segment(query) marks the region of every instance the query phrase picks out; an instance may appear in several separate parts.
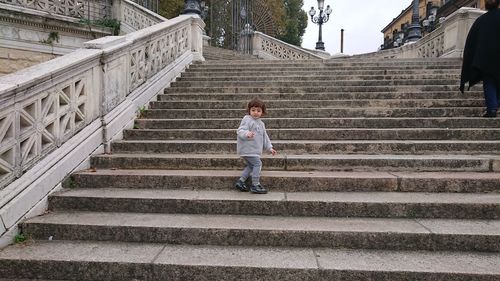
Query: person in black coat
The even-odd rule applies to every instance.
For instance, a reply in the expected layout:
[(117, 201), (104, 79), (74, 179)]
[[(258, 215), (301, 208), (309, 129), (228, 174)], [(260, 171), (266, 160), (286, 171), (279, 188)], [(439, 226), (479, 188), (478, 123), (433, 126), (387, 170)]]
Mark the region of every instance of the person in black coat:
[(468, 81), (469, 88), (482, 80), (486, 106), (486, 112), (482, 117), (496, 117), (500, 99), (500, 8), (499, 10), (500, 0), (486, 0), (486, 8), (488, 11), (477, 19), (472, 26), (467, 37), (464, 50), (462, 70), (461, 76), (460, 91), (464, 92), (465, 85)]

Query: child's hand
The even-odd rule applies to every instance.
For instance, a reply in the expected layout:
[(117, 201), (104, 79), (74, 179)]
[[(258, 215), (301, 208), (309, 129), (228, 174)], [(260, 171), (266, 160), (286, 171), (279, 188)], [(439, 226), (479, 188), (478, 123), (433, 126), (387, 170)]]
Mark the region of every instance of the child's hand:
[(271, 148), (270, 152), (273, 156), (277, 154), (277, 151), (275, 149)]
[(255, 133), (251, 131), (250, 131), (246, 134), (247, 138), (253, 138), (255, 135)]

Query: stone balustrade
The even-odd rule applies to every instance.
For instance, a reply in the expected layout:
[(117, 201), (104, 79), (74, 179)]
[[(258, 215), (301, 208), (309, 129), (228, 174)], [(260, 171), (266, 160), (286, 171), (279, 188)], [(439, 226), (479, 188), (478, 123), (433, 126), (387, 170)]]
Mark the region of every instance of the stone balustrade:
[[(160, 92), (194, 60), (202, 60), (202, 31), (205, 23), (197, 16), (183, 15), (178, 17), (123, 36), (108, 36), (85, 43), (85, 48), (0, 78), (0, 235), (4, 236), (5, 232), (16, 233), (16, 224), (24, 216), (36, 215), (43, 211), (47, 195), (60, 185), (61, 181), (74, 170), (89, 167), (88, 158), (91, 154), (109, 151), (108, 145), (112, 139), (119, 138), (124, 128), (131, 128), (138, 109), (145, 105)], [(9, 238), (1, 238), (0, 245), (10, 242)]]
[(281, 59), (292, 60), (315, 59), (323, 59), (324, 57), (296, 46), (292, 45), (277, 39), (260, 32), (254, 32), (252, 36), (252, 49), (253, 55), (255, 55), (262, 59)]
[(439, 57), (462, 57), (466, 39), (469, 29), (477, 18), (485, 12), (474, 8), (462, 7), (450, 16), (435, 30), (418, 41), (414, 43), (403, 45), (402, 47), (370, 53), (358, 55), (355, 57), (390, 58), (416, 58)]
[[(120, 21), (121, 25), (121, 32), (125, 33), (129, 33), (135, 31), (148, 27), (161, 22), (167, 21), (167, 19), (129, 0), (122, 0), (114, 4), (114, 9), (116, 16)], [(116, 5), (120, 5), (117, 8)]]
[(111, 18), (111, 0), (76, 0), (72, 1), (62, 0), (0, 0), (0, 3), (2, 3), (45, 12), (55, 15), (59, 15), (90, 20), (95, 20), (107, 18)]

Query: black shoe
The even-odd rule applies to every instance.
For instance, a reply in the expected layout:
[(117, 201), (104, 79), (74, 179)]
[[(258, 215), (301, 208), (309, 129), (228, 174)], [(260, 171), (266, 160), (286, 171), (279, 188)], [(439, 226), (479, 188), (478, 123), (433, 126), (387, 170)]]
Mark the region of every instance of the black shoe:
[(488, 110), (483, 116), (483, 117), (492, 118), (497, 117), (497, 111), (495, 110)]
[(261, 194), (266, 194), (268, 192), (266, 188), (259, 184), (255, 185), (252, 184), (251, 188), (250, 186), (250, 190), (252, 193)]
[(245, 192), (249, 191), (249, 189), (246, 185), (244, 181), (238, 180), (235, 184), (235, 188), (239, 190), (240, 191)]

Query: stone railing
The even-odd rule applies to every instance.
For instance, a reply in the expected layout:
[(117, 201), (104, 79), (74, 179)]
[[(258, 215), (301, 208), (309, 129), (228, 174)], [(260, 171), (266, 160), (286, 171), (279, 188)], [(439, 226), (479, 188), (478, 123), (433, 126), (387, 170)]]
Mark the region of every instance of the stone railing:
[(403, 45), (402, 47), (354, 56), (358, 58), (362, 57), (371, 58), (417, 58), (440, 57), (462, 57), (466, 39), (469, 29), (477, 18), (485, 12), (478, 9), (463, 7), (448, 17), (438, 28), (415, 43)]
[(252, 53), (262, 59), (277, 59), (292, 60), (315, 59), (321, 59), (325, 58), (321, 56), (296, 46), (289, 44), (260, 32), (254, 32), (252, 36)]
[(93, 21), (98, 19), (111, 18), (111, 0), (71, 0), (73, 1), (65, 0), (0, 0), (0, 3), (3, 3), (18, 6), (24, 8), (46, 12), (50, 14), (66, 16), (76, 18), (85, 19)]
[(116, 14), (117, 14), (116, 18), (120, 20), (121, 24), (120, 28), (123, 33), (128, 33), (142, 29), (153, 25), (162, 22), (167, 21), (167, 19), (131, 1), (127, 0), (120, 1), (116, 1), (113, 8)]
[(0, 78), (0, 236), (0, 246), (11, 241), (7, 236), (16, 232), (16, 225), (21, 218), (38, 214), (44, 210), (47, 194), (57, 188), (66, 176), (76, 169), (89, 168), (88, 158), (91, 154), (107, 152), (110, 141), (120, 137), (124, 128), (131, 128), (138, 108), (144, 106), (194, 60), (202, 60), (202, 31), (205, 23), (197, 16), (183, 15), (176, 18), (124, 36), (110, 36), (87, 42), (85, 47), (63, 56)]

